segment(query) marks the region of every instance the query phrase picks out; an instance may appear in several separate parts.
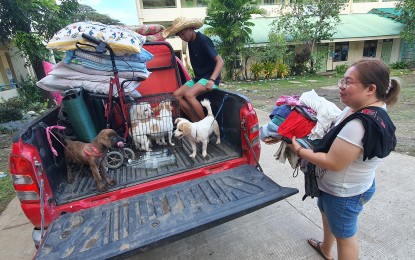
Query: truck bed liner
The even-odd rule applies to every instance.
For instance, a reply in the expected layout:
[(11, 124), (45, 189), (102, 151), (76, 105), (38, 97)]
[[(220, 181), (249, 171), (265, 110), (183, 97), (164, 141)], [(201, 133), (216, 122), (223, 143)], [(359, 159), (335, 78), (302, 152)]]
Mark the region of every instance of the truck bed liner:
[[(111, 186), (110, 190), (115, 190), (145, 182), (155, 179), (168, 176), (198, 168), (207, 166), (240, 157), (240, 154), (233, 149), (232, 146), (224, 142), (218, 145), (214, 144), (216, 143), (213, 137), (207, 148), (208, 155), (204, 158), (201, 155), (201, 146), (199, 143), (196, 158), (188, 158), (191, 151), (190, 144), (184, 139), (181, 141), (174, 140), (177, 145), (175, 147), (165, 146), (169, 153), (176, 158), (176, 163), (156, 168), (146, 169), (140, 169), (128, 166), (124, 163), (120, 168), (108, 171), (110, 178), (117, 180), (117, 185)], [(65, 181), (61, 183), (55, 193), (56, 204), (59, 205), (83, 198), (97, 195), (98, 192), (96, 184), (87, 165), (82, 172), (80, 170), (74, 171), (75, 180), (71, 185)]]
[(282, 187), (275, 183), (268, 177), (253, 166), (247, 165), (243, 165), (229, 170), (165, 188), (111, 203), (102, 206), (67, 214), (61, 216), (50, 225), (35, 258), (36, 259), (106, 259), (120, 255), (126, 256), (132, 254), (179, 239), (244, 215), (297, 193), (297, 189)]

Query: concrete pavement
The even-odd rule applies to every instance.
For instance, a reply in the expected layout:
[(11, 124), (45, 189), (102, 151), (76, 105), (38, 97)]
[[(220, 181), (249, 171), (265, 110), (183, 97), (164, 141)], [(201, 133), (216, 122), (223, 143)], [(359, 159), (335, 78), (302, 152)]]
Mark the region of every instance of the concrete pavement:
[[(298, 188), (300, 192), (294, 196), (232, 221), (178, 241), (146, 252), (136, 256), (131, 259), (281, 259), (322, 259), (307, 243), (306, 239), (310, 237), (321, 239), (322, 235), (322, 225), (315, 199), (308, 198), (304, 201), (300, 201), (303, 194), (303, 176), (301, 171), (296, 179), (292, 177), (293, 170), (288, 163), (282, 164), (276, 161), (273, 156), (279, 145), (268, 145), (262, 144), (262, 150), (260, 163), (266, 174), (280, 185)], [(414, 239), (415, 235), (415, 229), (412, 222), (415, 218), (415, 173), (415, 157), (394, 153), (382, 161), (377, 173), (377, 192), (370, 202), (365, 205), (365, 209), (361, 215), (358, 234), (361, 247), (360, 259), (415, 259)], [(0, 216), (0, 253), (1, 259), (31, 259), (35, 252), (31, 236), (32, 226), (26, 219), (20, 208), (18, 200), (15, 198)], [(261, 125), (268, 122), (268, 112), (257, 110)]]

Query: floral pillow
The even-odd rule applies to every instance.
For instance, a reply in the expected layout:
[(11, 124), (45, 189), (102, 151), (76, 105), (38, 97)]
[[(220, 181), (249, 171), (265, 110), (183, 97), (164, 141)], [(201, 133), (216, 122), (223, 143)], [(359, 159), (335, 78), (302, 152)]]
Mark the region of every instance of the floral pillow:
[(112, 48), (116, 55), (123, 55), (127, 53), (140, 53), (142, 46), (146, 40), (145, 36), (143, 36), (129, 29), (111, 25), (107, 25), (96, 22), (78, 22), (69, 25), (57, 32), (49, 42), (46, 47), (49, 49), (55, 49), (64, 51), (67, 50), (76, 50), (76, 42), (85, 43), (91, 43), (81, 36), (84, 33), (101, 40), (106, 43)]

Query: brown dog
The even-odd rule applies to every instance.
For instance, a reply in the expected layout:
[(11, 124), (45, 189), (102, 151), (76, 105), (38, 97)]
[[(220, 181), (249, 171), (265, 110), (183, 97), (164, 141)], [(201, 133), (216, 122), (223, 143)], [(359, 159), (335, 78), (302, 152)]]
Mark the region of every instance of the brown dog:
[[(66, 139), (65, 142), (66, 143), (65, 156), (67, 164), (67, 170), (68, 182), (71, 183), (74, 181), (74, 177), (72, 173), (72, 165), (74, 164), (89, 165), (93, 176), (97, 184), (99, 193), (103, 191), (110, 185), (116, 184), (116, 180), (111, 180), (108, 175), (106, 168), (105, 157), (109, 148), (114, 147), (122, 147), (124, 144), (124, 139), (118, 135), (113, 129), (103, 129), (90, 144), (78, 141), (74, 141)], [(101, 170), (102, 177), (105, 179), (106, 185), (102, 184), (102, 179), (99, 170)]]

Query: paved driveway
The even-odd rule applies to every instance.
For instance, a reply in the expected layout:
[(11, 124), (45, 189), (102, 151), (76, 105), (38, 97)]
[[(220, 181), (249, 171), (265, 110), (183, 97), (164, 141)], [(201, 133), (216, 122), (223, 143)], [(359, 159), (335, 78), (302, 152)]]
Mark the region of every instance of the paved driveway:
[[(266, 174), (281, 185), (298, 188), (301, 192), (289, 198), (237, 219), (173, 243), (148, 251), (136, 256), (130, 259), (210, 259), (322, 259), (306, 242), (307, 237), (322, 238), (322, 224), (315, 200), (308, 198), (304, 201), (300, 201), (303, 194), (303, 177), (301, 171), (297, 178), (292, 177), (293, 170), (288, 163), (282, 164), (274, 160), (273, 155), (279, 146), (262, 144), (262, 152), (260, 163)], [(359, 229), (359, 237), (361, 245), (361, 252), (360, 259), (414, 259), (415, 255), (413, 219), (415, 219), (415, 157), (393, 153), (381, 163), (377, 173), (377, 192), (371, 201), (366, 205), (361, 217)], [(0, 217), (0, 254), (2, 259), (31, 259), (35, 252), (31, 237), (31, 227), (21, 210), (17, 199), (14, 199)], [(268, 112), (257, 111), (262, 125), (268, 121)]]

